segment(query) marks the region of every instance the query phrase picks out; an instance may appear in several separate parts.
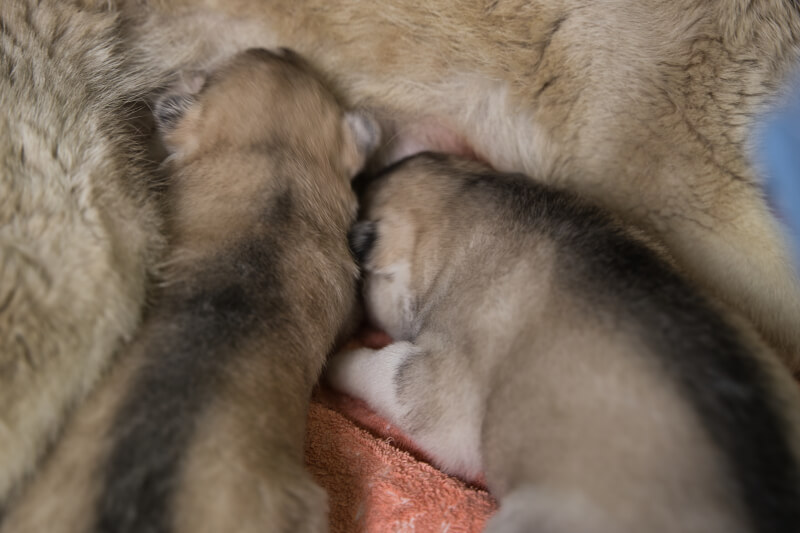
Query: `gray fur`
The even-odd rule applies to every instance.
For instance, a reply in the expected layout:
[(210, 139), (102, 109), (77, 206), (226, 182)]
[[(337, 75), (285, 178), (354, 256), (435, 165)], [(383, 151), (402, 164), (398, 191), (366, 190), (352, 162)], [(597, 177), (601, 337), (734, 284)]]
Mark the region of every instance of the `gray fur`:
[[(126, 391), (136, 365), (110, 360), (135, 334), (165, 253), (166, 229), (161, 211), (163, 180), (148, 149), (154, 126), (145, 106), (183, 71), (207, 68), (251, 46), (292, 45), (325, 71), (348, 103), (376, 111), (391, 135), (382, 151), (390, 155), (421, 146), (477, 155), (498, 168), (528, 172), (575, 191), (662, 237), (679, 267), (711, 293), (745, 315), (791, 367), (800, 365), (800, 284), (790, 268), (778, 225), (762, 198), (759, 172), (748, 158), (749, 140), (759, 115), (780, 97), (784, 81), (800, 55), (800, 15), (795, 1), (615, 1), (590, 4), (569, 0), (525, 2), (518, 0), (484, 3), (344, 0), (331, 10), (328, 0), (219, 2), (188, 0), (3, 0), (0, 4), (0, 412), (0, 509), (38, 466), (72, 412), (93, 389), (107, 406), (119, 398), (112, 386)], [(67, 469), (58, 490), (27, 493), (21, 509), (38, 509), (29, 518), (57, 516), (48, 512), (75, 486)], [(319, 503), (318, 493), (286, 492), (288, 502)], [(68, 529), (70, 523), (43, 519), (33, 531), (57, 524)], [(78, 416), (70, 420), (80, 428), (95, 426)], [(107, 367), (109, 385), (94, 388)]]
[[(302, 460), (306, 408), (325, 357), (336, 339), (350, 331), (355, 311), (357, 270), (347, 246), (347, 231), (356, 217), (356, 199), (350, 185), (350, 165), (363, 166), (366, 155), (355, 143), (343, 109), (317, 77), (300, 64), (266, 51), (248, 50), (217, 66), (202, 91), (183, 103), (182, 113), (158, 124), (169, 151), (164, 207), (170, 249), (160, 271), (160, 283), (142, 326), (103, 381), (68, 419), (60, 436), (32, 478), (16, 485), (0, 525), (2, 532), (51, 531), (261, 531), (324, 531), (327, 515), (326, 496), (305, 471)], [(183, 88), (172, 86), (163, 94), (185, 96)]]
[(790, 376), (747, 325), (712, 302), (675, 271), (664, 252), (599, 209), (567, 193), (538, 184), (526, 176), (497, 174), (480, 165), (433, 154), (407, 159), (368, 185), (360, 228), (371, 228), (373, 246), (362, 246), (366, 313), (399, 341), (381, 350), (360, 349), (336, 356), (329, 367), (328, 378), (339, 389), (362, 398), (404, 431), (444, 470), (473, 479), (483, 471), (490, 489), (500, 498), (500, 513), (486, 526), (488, 531), (605, 532), (683, 532), (710, 533), (796, 531), (800, 528), (800, 440), (797, 433), (800, 396)]

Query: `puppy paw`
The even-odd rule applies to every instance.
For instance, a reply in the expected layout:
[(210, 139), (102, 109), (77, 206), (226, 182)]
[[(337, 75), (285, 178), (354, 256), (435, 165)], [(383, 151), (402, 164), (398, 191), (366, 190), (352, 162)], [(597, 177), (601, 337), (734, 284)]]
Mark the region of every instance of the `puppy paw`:
[(357, 397), (364, 398), (362, 380), (363, 370), (369, 363), (370, 358), (377, 357), (378, 351), (368, 348), (359, 348), (340, 352), (331, 357), (326, 364), (324, 378), (330, 386), (339, 391)]
[(397, 396), (396, 377), (398, 370), (405, 361), (420, 354), (420, 349), (411, 342), (396, 342), (378, 350), (363, 348), (341, 352), (332, 357), (326, 366), (325, 379), (335, 389), (365, 401), (374, 409), (395, 422), (401, 419), (406, 410)]

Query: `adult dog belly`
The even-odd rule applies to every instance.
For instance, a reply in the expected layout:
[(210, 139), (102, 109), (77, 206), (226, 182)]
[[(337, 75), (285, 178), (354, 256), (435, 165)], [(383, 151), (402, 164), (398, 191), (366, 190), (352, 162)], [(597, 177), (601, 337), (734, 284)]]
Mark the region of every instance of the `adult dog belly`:
[[(157, 18), (149, 20), (148, 43), (159, 43), (152, 57), (191, 58), (199, 64), (238, 47), (287, 45), (310, 57), (330, 78), (348, 103), (370, 108), (390, 127), (388, 159), (421, 149), (442, 149), (481, 158), (500, 170), (524, 171), (536, 178), (570, 188), (663, 239), (686, 273), (750, 319), (794, 369), (800, 360), (800, 288), (777, 224), (762, 198), (759, 180), (747, 157), (747, 144), (755, 114), (769, 103), (798, 53), (791, 28), (800, 29), (800, 15), (790, 1), (738, 10), (739, 0), (727, 3), (614, 1), (601, 4), (567, 1), (461, 3), (443, 0), (421, 4), (405, 0), (349, 1), (344, 2), (255, 0), (190, 2), (186, 0), (152, 2)], [(759, 25), (771, 20), (784, 20), (784, 25), (760, 32)], [(182, 48), (177, 54), (166, 54), (165, 41)]]

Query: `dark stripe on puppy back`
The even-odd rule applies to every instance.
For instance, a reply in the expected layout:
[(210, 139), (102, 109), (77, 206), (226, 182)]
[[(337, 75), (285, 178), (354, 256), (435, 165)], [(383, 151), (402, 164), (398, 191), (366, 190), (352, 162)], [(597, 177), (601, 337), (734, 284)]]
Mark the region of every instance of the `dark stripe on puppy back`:
[[(278, 270), (280, 243), (268, 235), (245, 240), (210, 262), (199, 275), (163, 295), (161, 303), (145, 326), (155, 328), (144, 332), (146, 360), (116, 417), (109, 434), (115, 440), (104, 471), (104, 484), (98, 501), (96, 530), (109, 533), (170, 532), (174, 520), (170, 504), (180, 478), (182, 463), (196, 428), (208, 403), (212, 402), (216, 387), (241, 345), (253, 335), (281, 329), (284, 318), (284, 298)], [(289, 225), (291, 198), (285, 195), (278, 199), (263, 223), (277, 232)]]
[[(790, 422), (781, 414), (779, 400), (773, 393), (770, 377), (757, 358), (749, 351), (737, 330), (723, 318), (697, 290), (692, 287), (653, 251), (624, 232), (600, 209), (581, 203), (574, 195), (544, 187), (524, 175), (461, 174), (467, 195), (470, 188), (480, 188), (480, 199), (494, 198), (501, 210), (530, 227), (533, 232), (546, 234), (558, 245), (558, 267), (565, 288), (584, 298), (588, 295), (593, 306), (603, 306), (613, 312), (621, 310), (625, 323), (636, 329), (669, 377), (676, 382), (698, 414), (712, 441), (726, 458), (731, 478), (737, 485), (755, 531), (762, 533), (800, 532), (800, 472), (791, 445)], [(435, 163), (431, 160), (443, 173), (453, 173), (446, 163)]]

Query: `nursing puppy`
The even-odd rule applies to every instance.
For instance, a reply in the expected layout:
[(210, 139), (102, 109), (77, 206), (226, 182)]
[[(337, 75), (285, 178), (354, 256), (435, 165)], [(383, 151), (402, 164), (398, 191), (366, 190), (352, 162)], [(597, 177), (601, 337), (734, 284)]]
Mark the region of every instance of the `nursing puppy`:
[(150, 131), (138, 123), (148, 94), (164, 87), (176, 69), (201, 68), (252, 46), (291, 45), (324, 69), (349, 104), (372, 108), (393, 134), (385, 150), (390, 158), (425, 146), (476, 154), (500, 170), (524, 171), (588, 197), (632, 223), (646, 227), (664, 241), (683, 272), (748, 318), (791, 367), (800, 368), (800, 287), (788, 261), (779, 226), (763, 200), (759, 171), (748, 156), (757, 117), (781, 96), (781, 86), (800, 57), (800, 12), (794, 0), (637, 1), (515, 0), (476, 2), (389, 0), (343, 0), (334, 4), (323, 0), (2, 0), (0, 10), (0, 452), (0, 509), (17, 483), (36, 468), (45, 450), (56, 440), (65, 419), (102, 377), (122, 345), (134, 337), (165, 250), (159, 183), (153, 181), (154, 159), (145, 150)]
[(138, 327), (148, 291), (165, 250), (156, 163), (146, 154), (150, 127), (132, 118), (149, 115), (143, 104), (152, 90), (164, 87), (176, 70), (153, 68), (132, 54), (121, 54), (126, 48), (119, 16), (109, 12), (107, 0), (94, 8), (68, 0), (3, 0), (0, 4), (0, 458), (0, 510), (15, 485), (36, 467), (37, 462), (59, 431), (65, 417), (95, 385), (123, 343), (130, 340)]
[(680, 532), (684, 533), (800, 532), (800, 400), (795, 382), (745, 322), (725, 313), (680, 276), (660, 250), (601, 210), (521, 175), (500, 175), (481, 165), (441, 155), (423, 155), (405, 160), (368, 184), (363, 207), (364, 219), (353, 228), (352, 245), (362, 261), (367, 316), (396, 340), (382, 350), (360, 349), (335, 356), (326, 374), (334, 387), (365, 400), (405, 432), (444, 470), (472, 479), (483, 471), (489, 488), (500, 500), (500, 510), (487, 527), (488, 531), (554, 533)]
[(208, 55), (197, 43), (213, 41), (217, 47), (290, 45), (331, 75), (341, 93), (353, 104), (373, 109), (394, 134), (387, 150), (394, 157), (422, 148), (474, 154), (498, 170), (523, 172), (571, 190), (658, 236), (666, 244), (679, 267), (692, 279), (747, 317), (792, 368), (800, 371), (800, 282), (793, 268), (778, 223), (764, 200), (761, 175), (752, 156), (753, 133), (760, 116), (781, 97), (783, 85), (800, 62), (800, 4), (795, 0), (678, 0), (667, 2), (659, 0), (489, 0), (481, 2), (394, 0), (341, 0), (334, 6), (326, 0), (138, 0), (129, 2), (139, 41), (155, 63), (177, 57), (203, 62)]
[(352, 327), (357, 271), (345, 237), (358, 208), (350, 182), (377, 141), (377, 130), (368, 118), (344, 110), (298, 56), (289, 51), (252, 50), (239, 54), (210, 75), (189, 74), (158, 101), (154, 110), (168, 150), (167, 227), (171, 250), (164, 268), (164, 282), (138, 336), (100, 387), (76, 410), (40, 471), (8, 507), (2, 532), (45, 531), (209, 531), (323, 531), (327, 529), (326, 496), (305, 471), (302, 463), (306, 413), (312, 387), (337, 336)]

